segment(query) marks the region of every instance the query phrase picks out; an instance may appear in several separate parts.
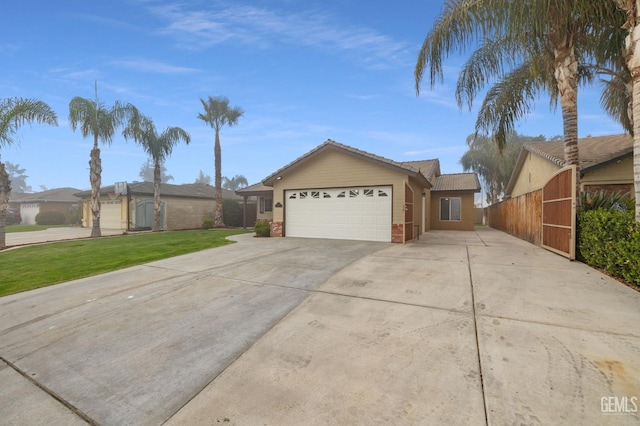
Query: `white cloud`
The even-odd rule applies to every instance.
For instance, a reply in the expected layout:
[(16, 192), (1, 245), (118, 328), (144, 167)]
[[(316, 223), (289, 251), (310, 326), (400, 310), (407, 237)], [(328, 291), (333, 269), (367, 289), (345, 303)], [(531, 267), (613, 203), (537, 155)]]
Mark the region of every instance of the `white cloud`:
[(182, 74), (199, 72), (200, 71), (194, 68), (176, 66), (169, 64), (157, 61), (145, 59), (129, 59), (127, 60), (120, 60), (111, 62), (113, 65), (142, 72), (149, 72), (163, 74)]
[(406, 43), (398, 42), (387, 36), (368, 28), (340, 24), (333, 16), (320, 12), (281, 12), (251, 6), (233, 5), (213, 10), (186, 10), (183, 5), (174, 5), (152, 6), (149, 10), (168, 23), (159, 33), (174, 36), (179, 40), (182, 47), (194, 49), (201, 49), (228, 42), (237, 42), (267, 48), (279, 43), (306, 46), (324, 50), (354, 53), (362, 60), (376, 67), (384, 67), (391, 63), (397, 64), (405, 59), (409, 53), (409, 47)]

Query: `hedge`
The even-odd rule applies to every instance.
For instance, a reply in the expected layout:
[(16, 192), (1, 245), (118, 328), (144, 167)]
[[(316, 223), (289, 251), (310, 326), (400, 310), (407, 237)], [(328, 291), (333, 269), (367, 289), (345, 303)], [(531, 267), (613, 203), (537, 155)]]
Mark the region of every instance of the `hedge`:
[(612, 211), (604, 209), (596, 210), (582, 211), (578, 213), (578, 243), (579, 257), (592, 267), (602, 269), (613, 276), (623, 279), (640, 287), (640, 224), (635, 221), (634, 210), (622, 211)]
[(61, 225), (65, 224), (66, 220), (64, 213), (57, 211), (51, 210), (49, 211), (45, 211), (41, 212), (36, 215), (35, 220), (38, 225)]

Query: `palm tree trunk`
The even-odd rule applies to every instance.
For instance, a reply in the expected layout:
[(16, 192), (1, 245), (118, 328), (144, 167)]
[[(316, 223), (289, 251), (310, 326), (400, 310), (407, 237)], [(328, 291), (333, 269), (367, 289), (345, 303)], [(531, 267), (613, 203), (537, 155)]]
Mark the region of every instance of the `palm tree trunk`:
[(91, 237), (101, 237), (100, 220), (100, 198), (101, 176), (101, 166), (100, 149), (95, 146), (92, 150), (89, 163), (90, 167), (91, 198), (92, 227)]
[(161, 206), (160, 195), (161, 173), (161, 167), (159, 162), (155, 162), (154, 169), (154, 225), (153, 232), (159, 232), (161, 229)]
[(0, 162), (0, 249), (6, 248), (6, 217), (11, 189), (9, 176), (6, 171), (4, 163)]
[(214, 153), (215, 173), (215, 197), (214, 220), (214, 227), (225, 227), (222, 207), (221, 168), (221, 149), (219, 137), (219, 132), (216, 128), (215, 137)]
[(564, 145), (564, 154), (565, 166), (576, 165), (576, 189), (575, 187), (576, 200), (579, 204), (580, 172), (578, 141), (578, 124), (577, 119), (578, 115), (577, 100), (577, 79), (578, 64), (575, 56), (575, 52), (572, 46), (560, 49), (554, 49), (555, 61), (555, 70), (554, 74), (558, 85), (563, 119)]
[(633, 44), (634, 48), (632, 52), (632, 56), (628, 59), (628, 65), (631, 72), (633, 82), (633, 92), (632, 96), (633, 102), (633, 132), (634, 130), (633, 159), (634, 189), (635, 195), (635, 217), (637, 222), (640, 222), (640, 51), (635, 48), (640, 40), (640, 25), (637, 25), (629, 36), (633, 38)]

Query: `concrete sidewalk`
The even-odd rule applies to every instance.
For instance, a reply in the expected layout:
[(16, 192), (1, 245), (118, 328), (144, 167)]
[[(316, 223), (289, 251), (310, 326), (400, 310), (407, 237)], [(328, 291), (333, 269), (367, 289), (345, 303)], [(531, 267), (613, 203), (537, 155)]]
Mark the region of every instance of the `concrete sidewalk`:
[[(91, 228), (73, 227), (53, 227), (42, 231), (22, 232), (14, 232), (6, 234), (6, 243), (8, 247), (27, 245), (66, 240), (89, 238), (91, 234)], [(113, 229), (101, 229), (102, 236), (121, 235), (124, 231)]]
[(236, 244), (0, 299), (0, 423), (18, 424), (269, 425), (397, 424), (503, 425), (507, 424), (596, 425), (640, 424), (640, 416), (634, 409), (640, 396), (640, 294), (580, 263), (573, 262), (495, 230), (480, 227), (474, 232), (433, 231), (406, 245), (284, 238), (258, 239), (242, 234)]

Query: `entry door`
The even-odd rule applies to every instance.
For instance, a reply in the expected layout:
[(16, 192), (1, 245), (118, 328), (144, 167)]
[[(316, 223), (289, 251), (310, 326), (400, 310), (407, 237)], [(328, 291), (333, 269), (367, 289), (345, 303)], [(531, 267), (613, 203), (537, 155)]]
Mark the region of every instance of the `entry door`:
[(343, 239), (391, 242), (392, 204), (392, 186), (369, 187), (290, 190), (285, 192), (285, 235), (291, 237)]

